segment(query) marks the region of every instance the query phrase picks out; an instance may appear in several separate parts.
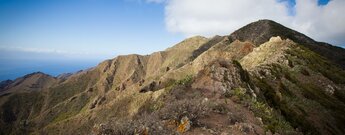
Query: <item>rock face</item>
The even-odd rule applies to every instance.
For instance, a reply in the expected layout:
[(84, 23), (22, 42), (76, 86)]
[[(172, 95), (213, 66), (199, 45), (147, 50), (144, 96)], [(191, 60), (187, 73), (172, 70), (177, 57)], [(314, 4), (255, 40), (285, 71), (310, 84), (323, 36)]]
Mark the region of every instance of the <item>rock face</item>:
[(181, 120), (181, 121), (177, 129), (178, 132), (180, 133), (184, 133), (188, 131), (189, 130), (190, 130), (192, 124), (190, 120), (189, 121), (188, 117), (183, 117)]
[(215, 61), (208, 65), (203, 70), (198, 73), (197, 78), (193, 84), (192, 87), (199, 90), (204, 91), (204, 92), (208, 98), (214, 97), (214, 96), (218, 98), (225, 94), (227, 91), (242, 87), (247, 87), (248, 75), (244, 71), (240, 65), (236, 65), (236, 63), (234, 63), (227, 61)]
[(148, 55), (123, 55), (103, 62), (93, 68), (72, 74), (65, 74), (58, 77), (53, 77), (39, 72), (27, 75), (12, 81), (1, 82), (0, 93), (0, 134), (122, 134), (276, 134), (345, 134), (345, 72), (341, 67), (345, 66), (344, 59), (345, 55), (344, 50), (324, 43), (317, 42), (302, 34), (269, 20), (260, 20), (244, 27), (227, 36), (217, 36), (210, 38), (206, 38), (198, 36), (187, 39), (168, 49)]
[(254, 51), (242, 58), (241, 61), (242, 66), (246, 67), (248, 71), (249, 70), (252, 69), (261, 64), (264, 65), (269, 63), (278, 62), (284, 63), (285, 61), (289, 61), (283, 57), (286, 57), (284, 56), (286, 52), (286, 51), (296, 46), (296, 43), (288, 39), (283, 41), (279, 36), (277, 37), (273, 37), (267, 42), (254, 49)]

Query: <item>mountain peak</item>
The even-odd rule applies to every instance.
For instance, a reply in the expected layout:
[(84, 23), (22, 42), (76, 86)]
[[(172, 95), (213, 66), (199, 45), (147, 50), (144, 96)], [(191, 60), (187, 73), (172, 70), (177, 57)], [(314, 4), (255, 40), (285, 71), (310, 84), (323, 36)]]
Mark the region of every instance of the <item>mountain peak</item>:
[(50, 76), (51, 78), (51, 76), (42, 72), (38, 71), (39, 72), (35, 72), (25, 75), (24, 78), (28, 78), (29, 77), (38, 75), (45, 76)]
[(40, 90), (44, 88), (48, 88), (52, 83), (56, 81), (56, 78), (42, 72), (33, 72), (33, 73), (25, 75), (25, 76), (18, 78), (12, 81), (9, 81), (6, 85), (2, 86), (3, 91), (7, 91), (7, 89), (11, 89), (12, 93), (14, 91), (33, 90)]
[(241, 28), (234, 32), (229, 36), (233, 41), (237, 39), (238, 40), (242, 41), (247, 40), (253, 43), (257, 46), (266, 42), (272, 37), (280, 36), (283, 40), (288, 38), (293, 40), (296, 42), (303, 44), (307, 43), (308, 44), (316, 42), (312, 39), (308, 37), (303, 34), (288, 28), (274, 21), (270, 20), (260, 20), (255, 22), (254, 22), (247, 25)]
[(254, 45), (259, 46), (264, 43), (270, 40), (271, 37), (275, 37), (279, 36), (283, 39), (289, 39), (313, 51), (322, 56), (327, 58), (339, 66), (345, 69), (345, 59), (341, 59), (345, 57), (345, 50), (326, 43), (318, 42), (307, 36), (301, 33), (286, 27), (274, 21), (270, 20), (260, 20), (249, 24), (237, 30), (228, 36), (233, 41), (237, 40), (244, 41), (248, 41), (253, 43)]

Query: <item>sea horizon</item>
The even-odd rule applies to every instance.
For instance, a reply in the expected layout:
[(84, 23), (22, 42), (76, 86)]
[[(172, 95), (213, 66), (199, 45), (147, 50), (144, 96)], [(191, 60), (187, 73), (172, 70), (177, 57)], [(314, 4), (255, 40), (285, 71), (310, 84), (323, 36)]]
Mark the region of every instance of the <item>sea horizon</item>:
[(42, 72), (44, 73), (55, 77), (61, 74), (66, 73), (73, 73), (77, 72), (81, 70), (85, 70), (96, 66), (103, 60), (11, 60), (13, 61), (5, 60), (0, 60), (0, 83), (1, 81), (10, 80), (15, 80), (15, 79), (26, 75), (31, 73), (38, 72)]

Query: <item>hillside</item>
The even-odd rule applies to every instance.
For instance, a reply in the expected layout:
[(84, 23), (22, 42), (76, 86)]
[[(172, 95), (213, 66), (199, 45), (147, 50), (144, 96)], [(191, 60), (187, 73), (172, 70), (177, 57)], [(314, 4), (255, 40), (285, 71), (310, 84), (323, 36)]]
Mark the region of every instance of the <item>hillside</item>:
[(58, 77), (52, 77), (40, 72), (27, 75), (12, 81), (1, 82), (0, 93), (0, 134), (112, 134), (116, 135), (139, 134), (145, 135), (150, 134), (296, 134), (345, 134), (345, 59), (345, 50), (325, 43), (318, 42), (302, 34), (269, 20), (260, 20), (243, 27), (228, 36), (216, 36), (208, 38), (198, 36), (187, 39), (163, 51), (153, 53), (149, 55), (124, 55), (102, 62), (96, 67), (73, 74), (64, 74)]

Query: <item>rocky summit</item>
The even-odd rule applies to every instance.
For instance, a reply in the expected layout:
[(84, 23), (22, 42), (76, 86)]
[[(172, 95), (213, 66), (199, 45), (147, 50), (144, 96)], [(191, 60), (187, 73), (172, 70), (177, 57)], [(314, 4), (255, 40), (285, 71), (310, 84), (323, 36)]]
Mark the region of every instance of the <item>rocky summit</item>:
[(198, 36), (187, 39), (168, 49), (148, 55), (125, 55), (101, 62), (98, 66), (72, 74), (65, 74), (55, 77), (39, 72), (30, 74), (12, 81), (8, 80), (0, 83), (0, 134), (68, 134), (146, 135), (169, 134), (203, 135), (214, 134), (224, 135), (237, 134), (298, 134), (319, 134), (340, 135), (345, 133), (345, 49), (333, 46), (326, 43), (315, 41), (307, 36), (269, 20), (259, 20), (243, 27), (229, 35), (209, 38)]

